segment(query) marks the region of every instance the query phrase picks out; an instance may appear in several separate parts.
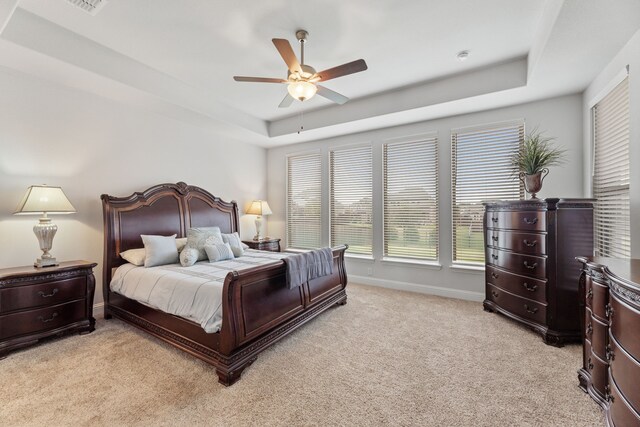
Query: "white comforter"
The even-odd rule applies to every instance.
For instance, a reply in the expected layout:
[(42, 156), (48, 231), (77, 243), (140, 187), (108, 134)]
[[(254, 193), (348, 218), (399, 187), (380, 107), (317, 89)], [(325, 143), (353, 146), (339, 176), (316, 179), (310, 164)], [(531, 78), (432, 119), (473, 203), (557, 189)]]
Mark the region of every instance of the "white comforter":
[(222, 321), (222, 294), (224, 279), (230, 271), (239, 271), (261, 265), (276, 263), (291, 254), (246, 249), (243, 256), (230, 260), (211, 263), (205, 261), (199, 262), (190, 267), (182, 267), (180, 263), (148, 268), (125, 264), (117, 268), (110, 285), (111, 290), (149, 306), (182, 317), (200, 324), (207, 333), (219, 332)]

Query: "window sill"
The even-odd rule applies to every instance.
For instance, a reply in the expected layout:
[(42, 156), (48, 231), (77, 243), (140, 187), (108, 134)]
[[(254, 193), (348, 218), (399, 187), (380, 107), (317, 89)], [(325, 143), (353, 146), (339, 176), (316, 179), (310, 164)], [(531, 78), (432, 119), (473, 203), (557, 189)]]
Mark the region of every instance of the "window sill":
[(467, 273), (484, 273), (485, 269), (485, 265), (463, 264), (453, 264), (448, 267), (452, 270)]
[(374, 260), (373, 256), (368, 255), (352, 254), (345, 253), (345, 258), (358, 260), (369, 261), (373, 262)]
[(397, 264), (409, 265), (419, 267), (424, 267), (429, 269), (440, 270), (442, 269), (442, 265), (436, 261), (425, 261), (409, 259), (397, 258), (390, 257), (386, 257), (381, 260), (382, 263)]

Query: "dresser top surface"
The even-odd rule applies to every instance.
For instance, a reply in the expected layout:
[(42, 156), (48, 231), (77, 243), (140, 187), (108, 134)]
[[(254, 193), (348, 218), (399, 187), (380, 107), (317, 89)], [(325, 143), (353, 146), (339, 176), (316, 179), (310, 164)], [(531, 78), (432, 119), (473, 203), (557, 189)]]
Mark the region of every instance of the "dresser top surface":
[(70, 261), (62, 262), (56, 266), (37, 268), (33, 266), (25, 266), (0, 269), (0, 280), (18, 277), (29, 277), (33, 276), (44, 275), (72, 270), (80, 268), (93, 268), (98, 264), (87, 261), (79, 260)]
[(547, 198), (545, 199), (533, 199), (511, 200), (486, 200), (481, 203), (486, 206), (506, 206), (521, 207), (525, 206), (530, 207), (543, 207), (549, 205), (561, 205), (566, 204), (575, 205), (579, 205), (583, 204), (590, 207), (595, 201), (595, 199), (583, 198)]

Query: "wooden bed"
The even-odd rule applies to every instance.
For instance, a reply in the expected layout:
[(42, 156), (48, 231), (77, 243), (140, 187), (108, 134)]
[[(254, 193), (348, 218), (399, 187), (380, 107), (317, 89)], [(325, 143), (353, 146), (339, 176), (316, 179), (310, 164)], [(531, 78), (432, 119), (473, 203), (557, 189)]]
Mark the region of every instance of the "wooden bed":
[(238, 231), (239, 218), (237, 203), (223, 201), (203, 189), (180, 182), (176, 184), (161, 184), (125, 197), (101, 196), (103, 206), (105, 243), (103, 273), (103, 289), (106, 320), (114, 316), (143, 330), (215, 366), (220, 383), (228, 386), (237, 381), (244, 369), (256, 359), (258, 354), (269, 346), (332, 306), (346, 304), (347, 298), (345, 290), (347, 282), (344, 260), (345, 245), (333, 249), (334, 271), (332, 275), (315, 279), (297, 288), (288, 289), (285, 283), (285, 262), (229, 273), (225, 278), (222, 297), (223, 307), (221, 331), (208, 334), (196, 323), (149, 307), (111, 291), (109, 285), (115, 268), (125, 263), (119, 254), (128, 249), (143, 247), (140, 234), (170, 235), (185, 236), (190, 227), (218, 226), (224, 234)]

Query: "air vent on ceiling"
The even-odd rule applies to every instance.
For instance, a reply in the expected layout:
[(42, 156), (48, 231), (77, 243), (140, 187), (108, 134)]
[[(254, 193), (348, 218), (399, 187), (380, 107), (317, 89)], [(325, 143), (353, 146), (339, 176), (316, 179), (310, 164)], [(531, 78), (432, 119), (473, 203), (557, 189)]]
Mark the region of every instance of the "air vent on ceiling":
[(104, 7), (108, 0), (66, 0), (71, 4), (94, 16)]

